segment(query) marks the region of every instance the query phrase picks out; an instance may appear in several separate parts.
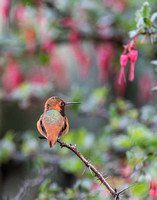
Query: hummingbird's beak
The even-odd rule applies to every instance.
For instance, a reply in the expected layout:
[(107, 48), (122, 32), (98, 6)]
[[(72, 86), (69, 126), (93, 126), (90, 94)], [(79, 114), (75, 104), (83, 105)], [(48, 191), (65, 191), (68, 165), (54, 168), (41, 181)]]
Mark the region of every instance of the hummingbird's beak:
[(66, 102), (65, 106), (66, 105), (75, 104), (80, 104), (80, 102)]

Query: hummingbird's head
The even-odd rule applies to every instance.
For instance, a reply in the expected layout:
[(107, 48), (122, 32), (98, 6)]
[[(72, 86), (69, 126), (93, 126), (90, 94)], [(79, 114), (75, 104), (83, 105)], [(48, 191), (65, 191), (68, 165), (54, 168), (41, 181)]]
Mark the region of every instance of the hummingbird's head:
[(64, 109), (66, 105), (73, 104), (79, 104), (79, 102), (64, 102), (63, 100), (56, 96), (54, 96), (50, 98), (46, 101), (44, 111), (45, 112), (52, 109), (59, 111), (64, 117), (65, 114)]

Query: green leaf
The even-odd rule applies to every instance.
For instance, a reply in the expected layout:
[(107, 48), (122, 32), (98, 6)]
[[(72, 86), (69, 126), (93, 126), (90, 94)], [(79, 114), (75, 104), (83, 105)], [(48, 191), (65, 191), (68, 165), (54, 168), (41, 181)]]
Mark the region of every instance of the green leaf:
[(137, 28), (145, 28), (147, 26), (151, 26), (152, 24), (150, 18), (151, 14), (151, 10), (148, 2), (144, 2), (144, 3), (141, 9), (137, 10), (135, 15), (135, 19), (137, 23)]
[(151, 14), (151, 9), (149, 3), (150, 2), (144, 2), (142, 10), (142, 11), (143, 18), (147, 17), (145, 18), (150, 18)]
[(135, 185), (135, 186), (131, 188), (133, 194), (136, 196), (141, 198), (142, 197), (146, 197), (144, 196), (148, 195), (149, 191), (149, 184), (148, 183), (143, 181), (144, 182), (140, 182), (136, 184)]
[(48, 193), (52, 194), (53, 193), (59, 192), (61, 190), (59, 186), (55, 183), (52, 183), (48, 189), (47, 187)]
[(98, 88), (93, 91), (93, 95), (99, 98), (103, 98), (107, 96), (108, 94), (108, 88), (105, 86), (103, 87)]
[(144, 23), (148, 26), (152, 26), (152, 23), (150, 19), (146, 17), (142, 18), (144, 19)]
[(83, 167), (83, 165), (81, 161), (76, 157), (72, 157), (74, 156), (68, 158), (62, 159), (61, 163), (61, 167), (64, 171), (72, 173), (76, 173), (81, 171)]
[(157, 138), (155, 137), (151, 137), (149, 141), (148, 140), (148, 144), (147, 147), (150, 152), (157, 152)]
[(46, 192), (51, 182), (51, 180), (49, 179), (47, 179), (41, 184), (40, 191), (42, 193)]
[(127, 149), (131, 147), (131, 145), (130, 138), (128, 136), (122, 135), (123, 136), (119, 136), (116, 140), (114, 140), (115, 147), (116, 146), (120, 149)]
[(155, 159), (151, 161), (148, 168), (146, 169), (148, 169), (147, 172), (151, 177), (153, 177), (154, 180), (157, 179), (157, 172), (156, 174), (157, 170), (157, 159)]
[(137, 118), (139, 114), (138, 110), (137, 109), (133, 109), (128, 111), (128, 116), (131, 118), (137, 119)]
[(133, 148), (129, 151), (126, 152), (126, 154), (128, 161), (129, 165), (135, 167), (137, 165), (141, 165), (141, 161), (142, 163), (144, 159), (144, 152), (139, 147), (135, 147)]
[(157, 159), (157, 154), (153, 154), (155, 155), (151, 155), (145, 158), (144, 161), (152, 161), (156, 159)]
[(142, 10), (140, 9), (136, 11), (135, 16), (135, 20), (138, 24), (139, 20), (143, 19), (142, 18)]
[(128, 131), (128, 135), (129, 135), (131, 143), (134, 144), (144, 147), (147, 147), (153, 136), (153, 134), (147, 127), (140, 125), (139, 126), (129, 127)]
[(89, 192), (89, 188), (91, 187), (91, 183), (92, 184), (90, 179), (85, 179), (80, 182), (80, 186), (81, 192)]

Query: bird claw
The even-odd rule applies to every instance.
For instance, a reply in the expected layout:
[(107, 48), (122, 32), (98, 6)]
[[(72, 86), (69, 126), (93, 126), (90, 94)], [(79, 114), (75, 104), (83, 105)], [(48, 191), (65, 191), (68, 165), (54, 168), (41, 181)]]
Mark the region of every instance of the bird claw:
[(39, 139), (48, 139), (46, 137), (42, 136), (38, 136)]

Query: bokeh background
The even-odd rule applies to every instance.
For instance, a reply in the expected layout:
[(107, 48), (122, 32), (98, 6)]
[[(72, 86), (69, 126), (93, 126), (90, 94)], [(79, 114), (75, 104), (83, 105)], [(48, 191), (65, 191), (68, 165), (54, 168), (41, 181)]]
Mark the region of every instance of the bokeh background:
[[(144, 1), (126, 0), (35, 0), (0, 0), (0, 7), (0, 140), (0, 199), (6, 199), (53, 200), (57, 199), (68, 200), (84, 199), (93, 200), (111, 199), (109, 192), (99, 182), (96, 178), (73, 153), (66, 149), (62, 148), (57, 144), (50, 150), (46, 141), (38, 139), (39, 134), (36, 127), (36, 123), (43, 109), (46, 99), (55, 95), (66, 101), (80, 101), (81, 105), (73, 105), (67, 108), (66, 112), (70, 126), (70, 131), (62, 140), (67, 143), (75, 144), (82, 154), (102, 172), (112, 187), (119, 190), (131, 185), (134, 185), (122, 195), (125, 199), (134, 200), (157, 198), (157, 163), (156, 159), (157, 143), (157, 127), (156, 92), (152, 93), (152, 87), (156, 85), (156, 68), (150, 62), (156, 59), (157, 51), (156, 44), (151, 44), (149, 38), (140, 37), (137, 44), (138, 58), (135, 67), (135, 80), (121, 85), (117, 84), (120, 68), (119, 58), (123, 51), (123, 45), (130, 41), (128, 32), (136, 28), (135, 16), (136, 10), (140, 9)], [(157, 11), (156, 0), (149, 0), (152, 13)], [(125, 71), (127, 77), (129, 72), (129, 64)], [(23, 196), (17, 196), (23, 187)]]

